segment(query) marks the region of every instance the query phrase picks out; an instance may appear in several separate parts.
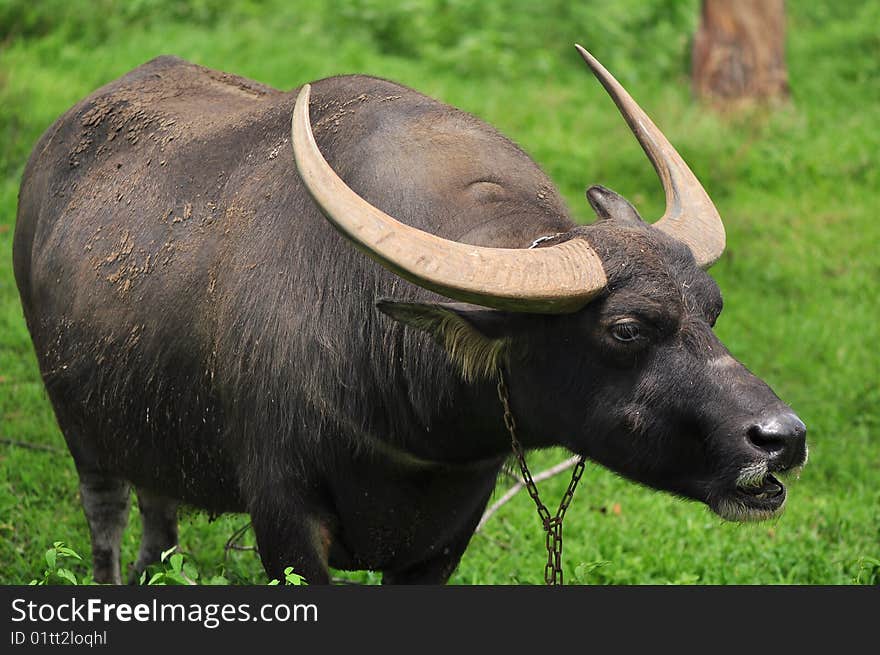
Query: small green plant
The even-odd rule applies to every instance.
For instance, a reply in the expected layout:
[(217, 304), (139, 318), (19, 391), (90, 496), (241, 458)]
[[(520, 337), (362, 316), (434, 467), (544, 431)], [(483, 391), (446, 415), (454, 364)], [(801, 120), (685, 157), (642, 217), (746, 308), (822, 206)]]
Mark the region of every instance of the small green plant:
[[(300, 586), (304, 586), (308, 584), (303, 577), (295, 573), (293, 567), (285, 567), (284, 572), (285, 579), (284, 581), (286, 585)], [(268, 585), (273, 586), (279, 585), (280, 581), (278, 579), (274, 579), (268, 582)]]
[(591, 575), (600, 568), (611, 564), (611, 561), (607, 560), (594, 560), (596, 561), (582, 562), (574, 569), (574, 579), (577, 584), (589, 584), (599, 582), (605, 582), (601, 580), (591, 580)]
[(165, 585), (173, 586), (180, 585), (226, 585), (230, 583), (224, 576), (220, 575), (200, 579), (200, 574), (195, 564), (187, 560), (184, 554), (175, 546), (162, 553), (160, 562), (149, 569), (153, 572), (147, 581), (148, 570), (141, 573), (139, 584), (152, 586)]
[(672, 579), (666, 582), (667, 585), (694, 585), (698, 583), (701, 577), (699, 574), (687, 572), (682, 572)]
[[(224, 575), (216, 575), (209, 577), (201, 576), (195, 564), (187, 560), (187, 556), (175, 546), (162, 553), (160, 561), (141, 573), (138, 584), (152, 586), (203, 585), (229, 585), (229, 581)], [(81, 556), (62, 541), (56, 541), (45, 553), (46, 567), (41, 578), (30, 580), (30, 585), (84, 585), (95, 584), (89, 575), (78, 578), (68, 567), (64, 566), (66, 559), (83, 561)], [(284, 584), (298, 586), (308, 585), (304, 577), (294, 572), (293, 567), (286, 567), (284, 571)], [(277, 578), (266, 583), (271, 586), (282, 584)]]
[(80, 583), (74, 573), (68, 568), (63, 565), (66, 559), (73, 559), (82, 561), (81, 556), (72, 549), (64, 545), (63, 541), (56, 541), (51, 548), (46, 551), (45, 558), (48, 567), (44, 570), (42, 578), (30, 580), (30, 585), (78, 585)]
[(858, 559), (858, 571), (853, 579), (853, 584), (870, 585), (876, 585), (880, 584), (880, 559), (867, 556)]
[(150, 586), (163, 585), (196, 585), (199, 575), (197, 568), (190, 562), (185, 561), (184, 554), (175, 546), (162, 553), (158, 570), (153, 573), (147, 581), (147, 570), (142, 573), (139, 582)]

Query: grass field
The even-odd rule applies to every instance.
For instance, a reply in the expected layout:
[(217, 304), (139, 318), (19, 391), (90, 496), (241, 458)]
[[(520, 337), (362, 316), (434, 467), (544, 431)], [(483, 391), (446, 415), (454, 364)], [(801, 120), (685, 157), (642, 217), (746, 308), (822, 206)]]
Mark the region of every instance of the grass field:
[[(664, 200), (654, 173), (608, 98), (584, 68), (571, 45), (577, 40), (592, 50), (632, 92), (688, 160), (719, 206), (728, 232), (728, 251), (712, 270), (727, 304), (716, 331), (732, 352), (776, 390), (807, 422), (811, 458), (800, 479), (792, 484), (786, 514), (773, 522), (741, 525), (722, 522), (702, 506), (639, 487), (591, 464), (566, 519), (565, 558), (567, 581), (594, 584), (875, 584), (880, 582), (880, 270), (880, 165), (880, 4), (868, 0), (789, 2), (788, 56), (793, 99), (789, 107), (720, 118), (693, 102), (687, 84), (688, 44), (698, 16), (697, 1), (545, 2), (539, 12), (526, 2), (473, 3), (462, 0), (410, 0), (390, 8), (378, 0), (319, 2), (245, 2), (145, 0), (129, 3), (0, 1), (0, 439), (0, 584), (26, 583), (42, 571), (44, 550), (59, 539), (88, 556), (88, 532), (78, 501), (76, 475), (44, 392), (20, 308), (10, 263), (19, 178), (32, 145), (57, 116), (92, 90), (159, 54), (172, 54), (284, 88), (336, 73), (363, 72), (394, 79), (481, 116), (519, 143), (552, 176), (581, 220), (591, 220), (582, 191), (590, 183), (604, 183), (632, 199), (644, 216), (660, 216)], [(475, 536), (451, 582), (459, 584), (541, 583), (544, 558), (542, 531), (528, 497), (522, 493)], [(214, 521), (192, 511), (181, 516), (181, 546), (204, 575), (223, 574), (232, 583), (265, 583), (265, 575), (253, 551), (223, 551), (228, 538), (248, 517), (231, 515)], [(140, 532), (136, 510), (122, 547), (125, 564), (133, 560)], [(557, 503), (568, 481), (562, 475), (541, 485), (547, 503)], [(536, 470), (567, 456), (561, 452), (541, 452), (531, 457)], [(52, 447), (58, 452), (10, 446), (10, 440)], [(375, 582), (375, 575), (357, 574), (350, 578)]]

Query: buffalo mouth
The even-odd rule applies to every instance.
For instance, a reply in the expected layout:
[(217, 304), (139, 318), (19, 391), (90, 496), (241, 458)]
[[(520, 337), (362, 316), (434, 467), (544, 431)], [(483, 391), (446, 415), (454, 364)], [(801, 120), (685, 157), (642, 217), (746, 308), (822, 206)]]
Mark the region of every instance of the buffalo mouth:
[(746, 469), (739, 475), (732, 489), (710, 500), (710, 507), (723, 518), (733, 521), (761, 521), (781, 515), (787, 496), (786, 486), (763, 466), (759, 466), (754, 470)]
[(736, 488), (737, 495), (752, 505), (758, 507), (779, 507), (783, 504), (786, 497), (786, 489), (782, 482), (772, 474), (768, 473), (761, 478), (747, 484), (738, 484)]

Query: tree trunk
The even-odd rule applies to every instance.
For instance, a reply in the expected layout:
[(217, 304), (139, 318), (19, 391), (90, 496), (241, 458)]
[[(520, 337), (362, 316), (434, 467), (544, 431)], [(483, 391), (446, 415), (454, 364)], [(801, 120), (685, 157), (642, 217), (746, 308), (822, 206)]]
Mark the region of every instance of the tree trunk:
[(784, 0), (702, 0), (701, 22), (694, 40), (692, 67), (692, 82), (697, 95), (710, 103), (725, 107), (735, 107), (752, 102), (786, 100), (789, 96), (788, 76), (785, 61), (785, 17)]

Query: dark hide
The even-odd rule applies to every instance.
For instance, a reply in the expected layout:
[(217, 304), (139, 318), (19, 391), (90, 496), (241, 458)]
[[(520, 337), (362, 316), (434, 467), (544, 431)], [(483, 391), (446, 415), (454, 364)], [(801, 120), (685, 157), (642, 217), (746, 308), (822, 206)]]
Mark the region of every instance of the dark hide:
[[(579, 313), (560, 317), (514, 315), (463, 305), (435, 305), (440, 298), (397, 278), (354, 249), (326, 223), (301, 185), (293, 161), (288, 131), (296, 90), (288, 93), (163, 56), (95, 92), (55, 122), (36, 145), (23, 177), (14, 245), (14, 271), (46, 387), (80, 475), (83, 501), (92, 532), (96, 580), (119, 581), (118, 540), (126, 520), (129, 484), (137, 489), (146, 531), (135, 573), (176, 540), (175, 508), (178, 501), (216, 512), (249, 511), (267, 572), (275, 578), (290, 565), (313, 583), (328, 581), (327, 566), (383, 570), (387, 582), (441, 582), (454, 570), (486, 503), (509, 447), (492, 381), (494, 366), (505, 362), (525, 445), (548, 446), (550, 436), (637, 480), (711, 503), (748, 460), (741, 426), (782, 403), (738, 364), (725, 371), (731, 382), (711, 383), (707, 361), (727, 353), (708, 328), (721, 309), (719, 291), (682, 246), (641, 222), (630, 205), (606, 189), (589, 196), (604, 221), (577, 229), (553, 184), (519, 148), (477, 119), (391, 82), (360, 75), (332, 78), (313, 83), (311, 117), (318, 145), (331, 165), (356, 192), (401, 221), (449, 239), (480, 245), (524, 248), (543, 235), (590, 239), (611, 278), (608, 293)], [(610, 316), (635, 312), (652, 316), (651, 339), (637, 353), (610, 343), (604, 331)], [(731, 445), (708, 443), (709, 434), (728, 434)]]

